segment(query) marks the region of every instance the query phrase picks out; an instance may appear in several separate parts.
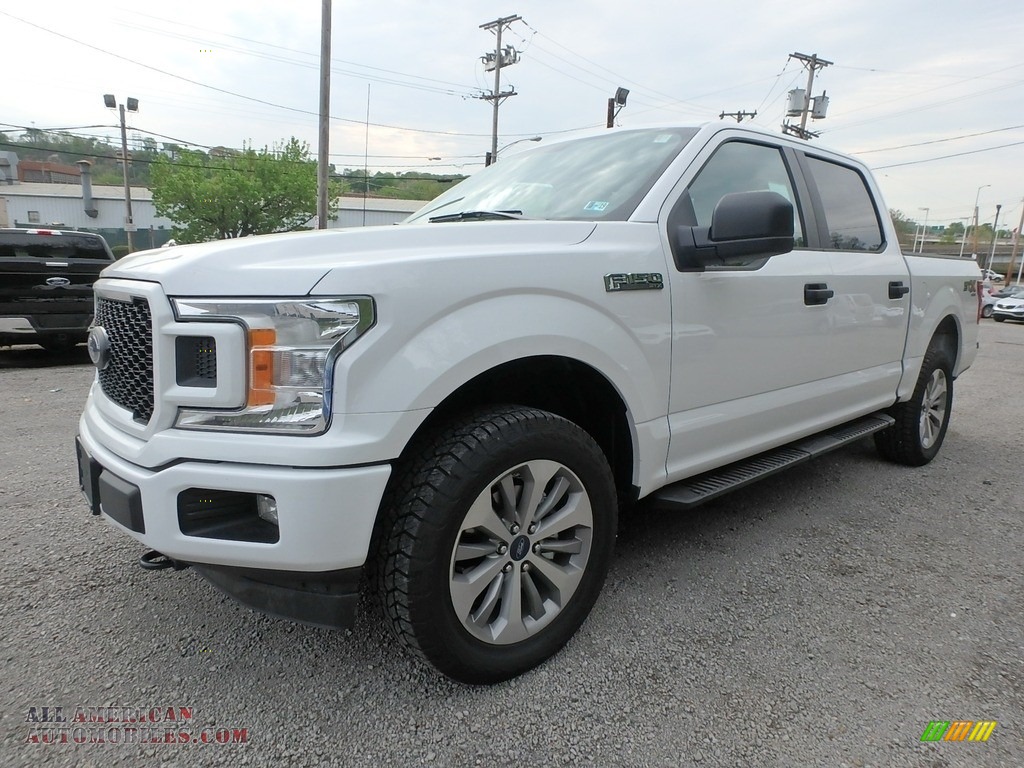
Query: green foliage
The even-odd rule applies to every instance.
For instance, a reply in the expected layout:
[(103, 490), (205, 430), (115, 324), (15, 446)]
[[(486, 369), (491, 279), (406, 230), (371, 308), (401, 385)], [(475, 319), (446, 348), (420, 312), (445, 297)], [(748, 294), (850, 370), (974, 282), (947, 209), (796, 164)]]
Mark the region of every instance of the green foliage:
[(908, 234), (913, 235), (916, 230), (917, 223), (909, 218), (901, 211), (897, 209), (890, 209), (890, 215), (895, 228), (900, 236)]
[[(240, 152), (219, 151), (212, 156), (202, 152), (180, 149), (176, 160), (163, 158), (152, 167), (152, 186), (154, 203), (157, 213), (174, 221), (173, 235), (178, 243), (190, 243), (301, 229), (317, 212), (317, 184), (316, 161), (310, 158), (309, 146), (293, 137), (285, 143), (257, 151), (248, 145)], [(331, 187), (331, 213), (337, 208), (334, 199), (339, 191)]]
[(431, 200), (466, 177), (460, 175), (456, 176), (414, 172), (400, 173), (399, 174), (379, 172), (367, 176), (362, 169), (345, 169), (340, 175), (342, 195), (361, 196), (365, 194), (371, 197), (414, 200)]
[(112, 252), (115, 258), (118, 259), (122, 258), (128, 255), (129, 251), (128, 245), (124, 244), (119, 244), (111, 247)]

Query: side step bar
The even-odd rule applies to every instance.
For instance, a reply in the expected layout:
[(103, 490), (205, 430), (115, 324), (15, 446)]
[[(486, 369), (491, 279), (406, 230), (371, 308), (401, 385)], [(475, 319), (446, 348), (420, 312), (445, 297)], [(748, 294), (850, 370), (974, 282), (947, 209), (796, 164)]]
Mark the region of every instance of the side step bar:
[(831, 451), (842, 447), (894, 424), (894, 419), (886, 413), (879, 412), (755, 456), (667, 486), (651, 495), (649, 500), (655, 507), (665, 509), (690, 509), (710, 500)]

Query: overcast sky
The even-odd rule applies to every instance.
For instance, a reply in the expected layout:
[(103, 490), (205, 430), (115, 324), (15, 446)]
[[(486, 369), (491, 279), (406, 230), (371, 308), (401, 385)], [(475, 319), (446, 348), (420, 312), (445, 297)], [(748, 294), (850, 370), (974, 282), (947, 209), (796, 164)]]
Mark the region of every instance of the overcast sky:
[[(823, 0), (816, 4), (763, 0), (722, 0), (706, 3), (659, 0), (517, 0), (504, 4), (413, 0), (333, 1), (331, 161), (339, 168), (361, 168), (367, 153), (370, 170), (473, 173), (490, 145), (491, 106), (477, 97), (493, 88), (493, 74), (485, 73), (479, 56), (494, 48), (495, 35), (479, 26), (503, 16), (522, 16), (505, 31), (502, 42), (518, 49), (520, 61), (502, 72), (502, 87), (517, 91), (500, 109), (499, 148), (518, 139), (604, 125), (607, 100), (619, 85), (632, 91), (617, 123), (627, 127), (652, 122), (691, 123), (718, 120), (721, 112), (756, 111), (755, 126), (780, 130), (789, 89), (806, 86), (807, 69), (787, 55), (798, 51), (835, 62), (817, 73), (812, 95), (828, 92), (828, 118), (808, 124), (822, 135), (814, 142), (860, 156), (875, 172), (889, 205), (920, 221), (947, 222), (970, 215), (980, 186), (980, 221), (991, 221), (1000, 202), (1000, 225), (1018, 226), (1024, 190), (1024, 6), (1011, 1)], [(141, 111), (128, 117), (133, 132), (208, 146), (270, 145), (293, 135), (308, 142), (316, 156), (321, 3), (316, 0), (175, 0), (129, 4), (122, 1), (2, 3), (0, 28), (7, 78), (0, 110), (0, 132), (31, 125), (113, 137), (116, 115), (103, 107), (102, 94), (139, 98)]]

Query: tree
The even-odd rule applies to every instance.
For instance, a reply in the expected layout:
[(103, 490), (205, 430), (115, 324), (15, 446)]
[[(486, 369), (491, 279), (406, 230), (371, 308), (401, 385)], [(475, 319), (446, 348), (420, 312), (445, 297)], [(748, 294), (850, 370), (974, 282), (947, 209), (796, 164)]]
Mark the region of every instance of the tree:
[[(154, 206), (157, 213), (174, 221), (173, 236), (181, 244), (297, 230), (305, 227), (317, 211), (317, 183), (316, 162), (310, 158), (309, 145), (293, 138), (282, 144), (257, 151), (247, 144), (241, 152), (209, 154), (181, 148), (175, 161), (165, 157), (156, 160), (151, 169)], [(336, 210), (336, 190), (330, 190), (330, 212)]]
[(890, 215), (894, 226), (897, 232), (898, 239), (902, 242), (909, 241), (917, 232), (918, 223), (910, 219), (901, 211), (897, 209), (890, 209)]

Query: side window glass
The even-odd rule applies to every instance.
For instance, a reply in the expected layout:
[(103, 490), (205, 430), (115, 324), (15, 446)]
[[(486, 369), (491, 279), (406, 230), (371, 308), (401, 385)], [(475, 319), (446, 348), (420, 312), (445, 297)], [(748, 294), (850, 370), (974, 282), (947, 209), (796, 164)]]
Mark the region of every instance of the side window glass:
[(678, 201), (670, 217), (671, 224), (706, 227), (710, 225), (714, 208), (723, 196), (730, 193), (767, 190), (778, 193), (792, 203), (794, 208), (794, 234), (796, 247), (805, 247), (805, 242), (796, 199), (787, 169), (780, 151), (776, 148), (734, 140), (719, 147)]
[(861, 175), (855, 169), (813, 157), (806, 157), (823, 205), (830, 241), (825, 247), (840, 250), (872, 251), (881, 249), (883, 242), (882, 232), (872, 198)]

